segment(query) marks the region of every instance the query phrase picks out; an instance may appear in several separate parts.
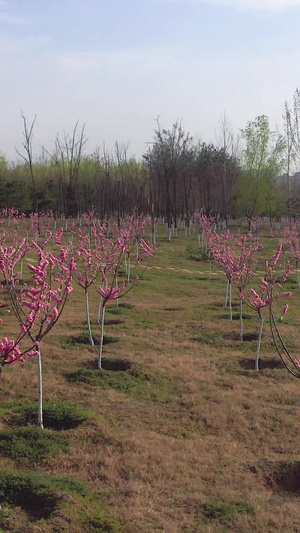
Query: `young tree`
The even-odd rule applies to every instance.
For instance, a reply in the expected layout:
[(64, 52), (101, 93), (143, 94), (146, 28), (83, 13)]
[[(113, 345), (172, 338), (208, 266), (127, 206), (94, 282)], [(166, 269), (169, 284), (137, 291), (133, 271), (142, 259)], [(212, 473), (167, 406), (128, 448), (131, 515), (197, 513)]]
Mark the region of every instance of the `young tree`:
[[(143, 230), (146, 220), (144, 217), (139, 217), (131, 216), (125, 227), (119, 228), (117, 224), (114, 229), (114, 236), (110, 239), (104, 238), (102, 230), (94, 231), (94, 235), (96, 239), (96, 244), (94, 254), (99, 263), (101, 270), (102, 280), (101, 284), (97, 289), (100, 296), (99, 318), (100, 332), (99, 352), (98, 361), (98, 369), (102, 369), (102, 362), (103, 340), (105, 311), (106, 305), (109, 300), (117, 300), (120, 296), (128, 292), (139, 280), (141, 276), (135, 275), (133, 281), (130, 281), (130, 275), (127, 273), (127, 279), (123, 281), (120, 286), (117, 282), (119, 270), (125, 262), (126, 253), (130, 255), (131, 251), (136, 250), (135, 259), (137, 266), (141, 260), (139, 250), (149, 257), (153, 257), (154, 251), (142, 237)], [(143, 270), (148, 266), (146, 265)]]
[[(270, 263), (266, 258), (265, 263), (265, 271), (264, 276), (259, 278), (261, 283), (257, 290), (251, 289), (250, 304), (260, 318), (260, 326), (255, 364), (255, 370), (259, 370), (259, 361), (264, 321), (264, 316), (263, 309), (269, 309), (270, 317), (273, 317), (271, 321), (271, 326), (274, 321), (273, 304), (275, 300), (289, 297), (293, 294), (290, 292), (286, 292), (282, 293), (283, 288), (281, 283), (286, 281), (288, 277), (291, 268), (288, 262), (280, 281), (275, 270), (280, 256), (282, 252), (282, 242), (279, 242), (276, 253), (274, 255)], [(288, 311), (288, 305), (286, 304), (283, 310), (283, 315)]]
[(25, 162), (30, 174), (32, 189), (34, 211), (38, 213), (38, 199), (35, 176), (33, 158), (32, 142), (33, 138), (34, 127), (36, 119), (36, 114), (30, 126), (28, 125), (27, 120), (22, 111), (21, 113), (21, 117), (23, 121), (23, 147), (25, 152), (25, 156), (18, 150), (16, 150), (18, 154)]
[[(239, 172), (238, 165), (236, 164), (238, 153), (238, 149), (239, 137), (235, 141), (231, 125), (225, 112), (220, 116), (218, 142), (222, 159), (222, 215), (228, 228), (228, 204), (234, 193), (236, 182)], [(232, 179), (234, 172), (236, 179)]]
[(239, 212), (248, 219), (249, 230), (253, 216), (260, 215), (268, 215), (276, 213), (276, 185), (275, 178), (280, 172), (283, 166), (283, 158), (285, 147), (285, 142), (282, 136), (270, 129), (268, 117), (264, 115), (258, 117), (253, 121), (248, 121), (246, 128), (241, 132), (246, 145), (242, 155), (242, 173), (239, 182), (237, 203)]
[(24, 237), (16, 250), (15, 244), (0, 247), (1, 256), (0, 263), (0, 269), (3, 275), (11, 306), (19, 324), (20, 332), (16, 341), (11, 347), (11, 355), (18, 355), (17, 347), (22, 339), (27, 338), (30, 344), (29, 350), (33, 355), (37, 355), (38, 363), (38, 425), (43, 428), (43, 412), (42, 361), (40, 344), (42, 340), (52, 329), (59, 319), (64, 308), (69, 294), (72, 289), (71, 284), (74, 260), (70, 251), (70, 245), (64, 247), (60, 245), (58, 254), (48, 253), (33, 240), (31, 244), (31, 253), (36, 252), (36, 264), (27, 263), (31, 276), (21, 288), (19, 284), (19, 273), (14, 273), (14, 269), (26, 252), (28, 248)]

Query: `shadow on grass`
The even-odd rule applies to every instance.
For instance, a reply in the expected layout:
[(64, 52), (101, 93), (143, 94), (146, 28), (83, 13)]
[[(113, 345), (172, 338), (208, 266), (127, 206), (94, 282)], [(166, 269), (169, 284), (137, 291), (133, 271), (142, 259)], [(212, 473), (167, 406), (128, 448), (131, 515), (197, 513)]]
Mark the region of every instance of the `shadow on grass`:
[(240, 343), (257, 341), (259, 336), (258, 333), (244, 333), (243, 336), (243, 340), (242, 342), (240, 338), (240, 334), (237, 330), (233, 332), (225, 333), (223, 335), (224, 340), (235, 341)]
[(243, 376), (247, 378), (251, 378), (259, 379), (262, 377), (270, 377), (274, 379), (282, 381), (285, 377), (289, 377), (287, 373), (280, 372), (281, 370), (285, 370), (285, 368), (279, 359), (269, 358), (259, 358), (259, 370), (255, 370), (255, 354), (253, 354), (253, 357), (243, 358), (234, 362), (229, 361), (222, 361), (218, 362), (216, 366), (222, 371), (233, 375)]
[[(86, 345), (91, 346), (90, 341), (89, 335), (87, 331), (84, 331), (79, 334), (78, 335), (69, 337), (66, 343), (69, 347), (79, 347), (82, 345)], [(107, 335), (104, 335), (103, 340), (103, 345), (105, 345), (118, 342), (119, 339), (115, 337)], [(95, 345), (99, 345), (100, 337), (100, 335), (94, 335), (93, 333), (92, 337)]]
[[(75, 428), (82, 424), (86, 419), (86, 414), (84, 410), (74, 405), (66, 403), (67, 402), (54, 401), (49, 400), (44, 402), (43, 407), (43, 419), (44, 427), (46, 428), (58, 430), (67, 430)], [(33, 402), (31, 403), (27, 403), (13, 409), (12, 413), (10, 413), (8, 420), (9, 425), (16, 426), (37, 426), (37, 404)]]
[(105, 322), (106, 327), (107, 326), (112, 325), (120, 325), (124, 323), (124, 321), (119, 319), (109, 319), (105, 320)]
[(180, 311), (184, 309), (183, 307), (167, 307), (162, 309), (165, 311), (169, 311), (171, 312)]
[[(108, 370), (112, 372), (116, 372), (125, 371), (129, 370), (132, 366), (132, 364), (129, 360), (123, 359), (106, 358), (102, 358), (102, 369), (104, 370)], [(96, 360), (92, 360), (87, 366), (85, 362), (84, 364), (85, 367), (88, 366), (89, 369), (96, 370), (98, 369), (97, 362)]]
[(300, 494), (300, 461), (272, 461), (265, 459), (254, 465), (252, 465), (245, 467), (251, 472), (259, 476), (264, 484), (269, 487), (275, 492), (286, 492), (298, 495)]
[(71, 478), (52, 478), (45, 476), (32, 473), (25, 473), (3, 469), (0, 473), (0, 502), (21, 507), (29, 516), (33, 520), (48, 519), (56, 509), (59, 503), (63, 498), (63, 492), (77, 493), (81, 495), (85, 495), (85, 491), (82, 484), (76, 480)]
[[(229, 311), (228, 309), (228, 312), (217, 316), (216, 319), (226, 319), (230, 320)], [(232, 320), (237, 321), (241, 320), (240, 319), (240, 314), (238, 313), (233, 313), (232, 316)], [(251, 315), (247, 314), (243, 314), (243, 320), (250, 320), (254, 317)]]
[[(260, 358), (259, 361), (259, 366), (260, 370), (267, 369), (276, 369), (285, 368), (279, 359), (269, 358)], [(246, 370), (253, 370), (254, 368), (255, 363), (254, 358), (244, 358), (239, 361), (239, 363), (240, 367)]]

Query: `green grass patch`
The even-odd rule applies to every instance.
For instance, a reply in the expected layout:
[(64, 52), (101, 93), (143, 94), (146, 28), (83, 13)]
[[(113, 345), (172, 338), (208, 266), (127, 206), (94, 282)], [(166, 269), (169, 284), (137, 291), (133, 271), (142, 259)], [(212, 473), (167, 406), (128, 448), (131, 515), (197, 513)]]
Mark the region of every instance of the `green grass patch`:
[(106, 312), (112, 315), (122, 315), (127, 313), (128, 311), (128, 310), (119, 306), (120, 307), (112, 307), (107, 309)]
[[(227, 313), (223, 313), (218, 316), (218, 318), (223, 319), (230, 319), (230, 317), (229, 308)], [(256, 315), (243, 314), (242, 316), (243, 320), (250, 320)], [(240, 314), (238, 313), (232, 313), (232, 320), (239, 321), (240, 319)]]
[(103, 513), (92, 514), (92, 515), (85, 513), (78, 517), (78, 521), (82, 524), (83, 530), (89, 533), (121, 533), (122, 529), (120, 528), (120, 524), (118, 521), (108, 517)]
[[(69, 337), (66, 344), (69, 347), (74, 347), (72, 348), (80, 347), (83, 345), (87, 345), (92, 346), (90, 342), (90, 339), (88, 331), (84, 331), (79, 334), (78, 335)], [(104, 335), (103, 338), (103, 345), (106, 345), (112, 343), (118, 342), (118, 338), (112, 336)], [(99, 345), (100, 339), (100, 335), (95, 335), (94, 333), (92, 334), (93, 340), (95, 345)]]
[[(87, 412), (81, 408), (65, 402), (55, 401), (45, 401), (43, 405), (43, 419), (44, 427), (59, 430), (67, 430), (75, 428), (84, 422), (87, 417)], [(14, 408), (12, 416), (10, 421), (12, 425), (20, 426), (37, 425), (37, 403), (28, 403), (18, 407)]]
[(129, 310), (134, 308), (135, 307), (131, 304), (126, 302), (121, 302), (123, 303), (119, 303), (119, 308), (123, 309), (127, 309)]
[(144, 320), (142, 320), (137, 322), (136, 321), (135, 325), (137, 328), (144, 329), (163, 329), (164, 327), (164, 325), (158, 322), (154, 321)]
[(186, 256), (188, 259), (196, 261), (207, 260), (209, 259), (209, 252), (198, 248), (194, 248), (190, 246), (189, 245), (186, 249)]
[(21, 507), (25, 511), (34, 519), (46, 519), (50, 517), (63, 497), (58, 491), (78, 494), (84, 496), (86, 493), (83, 484), (72, 478), (53, 478), (37, 474), (19, 472), (8, 470), (2, 470), (0, 473), (0, 503)]
[(211, 499), (206, 503), (201, 505), (199, 509), (201, 514), (205, 521), (217, 521), (221, 523), (227, 522), (231, 520), (235, 515), (240, 514), (246, 514), (253, 513), (253, 507), (246, 503), (242, 502), (228, 502), (224, 500), (215, 499)]
[(43, 430), (39, 428), (26, 427), (24, 428), (11, 428), (0, 432), (0, 456), (5, 456), (18, 461), (27, 460), (31, 462), (38, 462), (49, 456), (54, 456), (61, 452), (67, 453), (69, 449), (68, 442), (65, 436), (47, 430)]
[(100, 370), (86, 369), (81, 369), (75, 372), (66, 375), (66, 379), (72, 383), (82, 383), (98, 387), (111, 388), (119, 392), (134, 395), (140, 399), (157, 402), (165, 402), (170, 401), (179, 390), (178, 385), (175, 380), (157, 373), (150, 376), (139, 370), (134, 366), (126, 370), (121, 370), (117, 372), (114, 370), (105, 370), (105, 363), (104, 369)]
[(106, 311), (107, 313), (116, 314), (124, 314), (126, 313), (134, 307), (132, 304), (124, 302), (117, 304), (116, 306), (116, 304), (113, 306), (106, 306)]
[(209, 333), (197, 334), (191, 338), (193, 339), (191, 340), (202, 343), (209, 345), (217, 345), (223, 342), (223, 338), (220, 332), (211, 332)]

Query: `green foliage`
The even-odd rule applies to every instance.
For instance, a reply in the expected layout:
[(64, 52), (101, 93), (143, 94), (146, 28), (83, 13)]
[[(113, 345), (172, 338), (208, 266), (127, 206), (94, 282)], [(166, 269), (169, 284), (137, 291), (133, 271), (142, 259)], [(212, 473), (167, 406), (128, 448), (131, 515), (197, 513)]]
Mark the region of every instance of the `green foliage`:
[(0, 432), (0, 456), (5, 456), (17, 461), (21, 461), (25, 459), (31, 462), (38, 462), (49, 456), (54, 456), (61, 452), (67, 453), (69, 448), (68, 449), (67, 439), (61, 435), (53, 433), (47, 430), (42, 430), (39, 428), (16, 428), (4, 430)]
[(285, 148), (285, 144), (282, 136), (270, 129), (268, 117), (263, 115), (258, 117), (253, 121), (249, 121), (246, 127), (242, 132), (246, 145), (243, 155), (243, 171), (238, 183), (238, 195), (237, 200), (238, 212), (242, 215), (246, 216), (248, 219), (256, 215), (271, 215), (278, 214), (279, 200), (280, 200), (275, 179), (280, 172), (283, 165), (283, 160)]
[[(85, 411), (75, 405), (72, 405), (64, 402), (56, 401), (45, 401), (43, 407), (43, 415), (44, 427), (45, 427), (57, 430), (66, 430), (74, 428), (81, 424), (85, 421), (87, 416)], [(14, 415), (12, 421), (13, 424), (18, 426), (35, 425), (37, 424), (37, 408), (35, 403), (28, 403), (14, 409), (13, 410)]]

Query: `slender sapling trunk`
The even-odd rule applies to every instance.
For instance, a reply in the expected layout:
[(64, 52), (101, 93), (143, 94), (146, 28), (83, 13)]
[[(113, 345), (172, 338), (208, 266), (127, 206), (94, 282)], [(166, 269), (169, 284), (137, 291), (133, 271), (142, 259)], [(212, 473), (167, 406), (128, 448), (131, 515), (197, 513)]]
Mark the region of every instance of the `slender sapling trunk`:
[(88, 327), (89, 339), (91, 345), (94, 346), (94, 342), (91, 329), (90, 317), (89, 302), (88, 294), (88, 290), (89, 289), (85, 288), (85, 295), (86, 309), (87, 323)]
[(230, 280), (229, 282), (229, 306), (230, 320), (234, 319), (233, 318), (232, 313), (232, 285)]
[(243, 341), (243, 301), (241, 297), (240, 302), (240, 340)]
[(43, 428), (43, 396), (42, 375), (42, 369), (41, 352), (39, 347), (37, 356), (38, 362), (38, 425), (42, 430)]
[(260, 326), (258, 342), (256, 358), (255, 363), (255, 370), (259, 370), (259, 363), (260, 351), (262, 336), (264, 320), (264, 319), (260, 312), (259, 314), (260, 318)]
[(224, 307), (227, 307), (228, 305), (229, 289), (229, 280), (227, 279), (226, 291), (225, 300)]
[(100, 327), (100, 335), (99, 348), (98, 367), (99, 370), (102, 369), (102, 359), (103, 345), (104, 331), (104, 327), (105, 309), (105, 305), (103, 305), (102, 308), (102, 313)]

